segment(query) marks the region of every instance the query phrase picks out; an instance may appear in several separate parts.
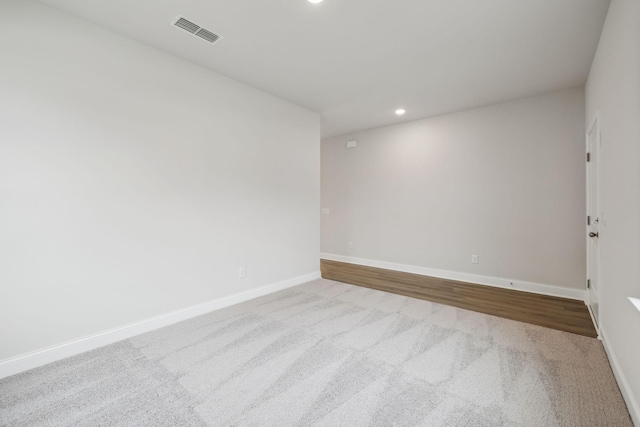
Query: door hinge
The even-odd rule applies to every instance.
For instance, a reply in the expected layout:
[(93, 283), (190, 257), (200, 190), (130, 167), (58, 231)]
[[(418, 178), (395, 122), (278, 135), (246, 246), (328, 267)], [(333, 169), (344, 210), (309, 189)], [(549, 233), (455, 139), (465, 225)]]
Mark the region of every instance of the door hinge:
[(590, 279), (588, 279), (587, 282), (587, 289), (590, 289)]
[(587, 216), (587, 225), (590, 225), (591, 223), (591, 221), (590, 216)]
[(589, 162), (590, 162), (590, 153), (587, 153), (586, 156), (586, 161)]

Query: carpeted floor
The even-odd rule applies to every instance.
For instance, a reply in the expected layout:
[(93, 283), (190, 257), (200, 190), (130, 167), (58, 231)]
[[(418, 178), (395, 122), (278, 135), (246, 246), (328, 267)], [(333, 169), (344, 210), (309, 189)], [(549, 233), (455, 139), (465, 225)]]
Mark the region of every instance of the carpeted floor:
[(599, 340), (374, 290), (323, 280), (319, 280), (235, 306), (5, 379), (0, 381), (0, 425), (5, 426), (384, 426), (633, 426)]

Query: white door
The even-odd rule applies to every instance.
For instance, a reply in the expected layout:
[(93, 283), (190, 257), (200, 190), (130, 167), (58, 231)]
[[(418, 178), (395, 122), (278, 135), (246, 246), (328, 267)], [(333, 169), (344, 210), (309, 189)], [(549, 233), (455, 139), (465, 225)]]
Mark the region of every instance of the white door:
[(599, 293), (600, 287), (598, 270), (599, 264), (599, 232), (601, 220), (602, 220), (599, 202), (599, 174), (600, 152), (600, 133), (599, 129), (598, 116), (596, 116), (587, 131), (587, 232), (587, 270), (589, 307), (597, 327), (599, 323)]

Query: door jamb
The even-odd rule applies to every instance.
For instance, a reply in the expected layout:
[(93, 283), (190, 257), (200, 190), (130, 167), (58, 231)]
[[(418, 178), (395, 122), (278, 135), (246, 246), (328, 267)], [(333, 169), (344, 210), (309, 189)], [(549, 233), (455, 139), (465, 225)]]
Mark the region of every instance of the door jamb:
[[(587, 128), (585, 135), (586, 153), (590, 153), (590, 145), (589, 136), (597, 123), (597, 131), (596, 140), (598, 159), (597, 158), (598, 165), (597, 178), (599, 184), (600, 176), (599, 174), (600, 170), (600, 137), (600, 116), (599, 109), (597, 109), (594, 117)], [(598, 335), (598, 339), (602, 340), (600, 331), (601, 327), (601, 320), (600, 315), (597, 322), (591, 306), (591, 292), (588, 287), (586, 290), (586, 304)], [(586, 216), (593, 215), (590, 211), (591, 201), (590, 165), (586, 165)], [(586, 238), (587, 260), (587, 280), (590, 280), (591, 247), (589, 243), (589, 237)], [(600, 276), (598, 268), (597, 277), (597, 286), (600, 286), (599, 276)], [(599, 268), (600, 261), (599, 250), (596, 255)], [(586, 234), (588, 237), (589, 225), (586, 225)], [(599, 193), (598, 188), (595, 189)]]

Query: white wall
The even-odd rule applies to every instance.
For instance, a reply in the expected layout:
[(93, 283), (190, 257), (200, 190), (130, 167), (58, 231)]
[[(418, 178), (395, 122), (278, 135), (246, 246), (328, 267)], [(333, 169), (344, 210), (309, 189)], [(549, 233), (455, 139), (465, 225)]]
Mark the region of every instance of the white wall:
[[(323, 140), (321, 169), (322, 207), (331, 209), (331, 214), (322, 216), (321, 251), (325, 253), (479, 275), (510, 279), (583, 290), (585, 286), (585, 236), (584, 92), (582, 87), (516, 101)], [(359, 147), (346, 150), (345, 141), (356, 138)], [(471, 254), (479, 254), (479, 264), (471, 264)], [(353, 249), (348, 249), (348, 242), (353, 242)]]
[[(319, 116), (314, 113), (31, 1), (4, 1), (0, 3), (0, 291), (0, 360), (206, 301), (317, 271), (319, 248)], [(248, 278), (238, 279), (238, 267), (246, 266)]]
[(600, 228), (600, 248), (601, 326), (607, 342), (614, 353), (632, 394), (627, 396), (635, 402), (636, 423), (640, 424), (640, 314), (626, 297), (640, 297), (640, 2), (636, 0), (612, 0), (599, 45), (586, 86), (586, 117), (589, 122), (594, 118), (598, 109), (602, 143), (601, 160), (601, 199), (605, 222)]

